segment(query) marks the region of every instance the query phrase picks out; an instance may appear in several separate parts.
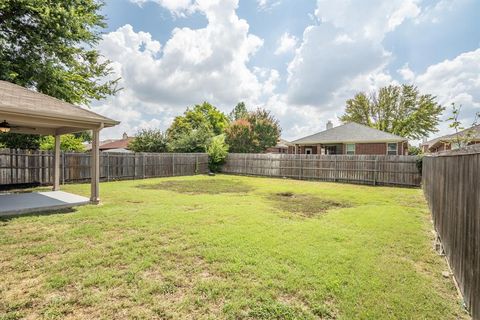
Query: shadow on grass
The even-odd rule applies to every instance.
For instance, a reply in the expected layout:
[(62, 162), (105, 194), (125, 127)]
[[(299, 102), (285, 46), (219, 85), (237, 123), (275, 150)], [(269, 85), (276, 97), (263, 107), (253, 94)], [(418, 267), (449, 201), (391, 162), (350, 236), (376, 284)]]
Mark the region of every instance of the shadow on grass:
[(76, 208), (64, 208), (62, 209), (44, 211), (32, 212), (28, 213), (24, 213), (9, 215), (0, 216), (0, 222), (7, 222), (14, 219), (19, 218), (29, 217), (46, 216), (71, 213), (78, 211), (77, 210)]

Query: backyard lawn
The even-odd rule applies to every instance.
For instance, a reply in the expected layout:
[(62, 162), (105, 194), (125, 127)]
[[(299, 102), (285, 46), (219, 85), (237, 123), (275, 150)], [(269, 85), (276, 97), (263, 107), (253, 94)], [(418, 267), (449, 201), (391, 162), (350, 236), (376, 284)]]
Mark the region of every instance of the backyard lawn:
[[(214, 177), (205, 176), (183, 177), (101, 183), (102, 205), (81, 207), (73, 212), (26, 216), (0, 220), (0, 319), (29, 318), (74, 319), (117, 318), (180, 319), (467, 319), (452, 281), (441, 275), (447, 268), (445, 261), (433, 251), (431, 225), (422, 190), (218, 175)], [(88, 195), (90, 184), (65, 186), (62, 190)]]

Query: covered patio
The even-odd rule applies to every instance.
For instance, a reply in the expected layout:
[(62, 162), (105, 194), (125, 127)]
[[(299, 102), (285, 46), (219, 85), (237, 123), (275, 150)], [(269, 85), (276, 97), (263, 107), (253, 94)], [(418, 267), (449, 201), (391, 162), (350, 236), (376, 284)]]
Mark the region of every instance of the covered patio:
[[(26, 134), (51, 135), (55, 137), (53, 181), (53, 188), (52, 192), (33, 193), (29, 194), (23, 193), (13, 193), (0, 195), (0, 215), (10, 215), (67, 208), (88, 203), (98, 204), (100, 200), (99, 193), (100, 165), (99, 154), (100, 131), (104, 128), (116, 126), (119, 122), (105, 117), (85, 109), (5, 81), (0, 81), (0, 134), (8, 132)], [(89, 130), (93, 133), (90, 165), (91, 181), (91, 193), (89, 199), (64, 192), (60, 192), (60, 140), (62, 135)]]

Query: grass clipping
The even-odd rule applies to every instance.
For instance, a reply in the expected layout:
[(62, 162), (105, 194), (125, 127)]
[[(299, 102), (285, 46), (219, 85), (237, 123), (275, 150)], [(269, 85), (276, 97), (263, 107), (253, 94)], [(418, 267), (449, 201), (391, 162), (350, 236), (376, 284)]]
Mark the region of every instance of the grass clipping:
[(335, 201), (336, 200), (323, 199), (313, 195), (307, 194), (296, 194), (292, 192), (281, 192), (270, 195), (270, 198), (278, 209), (297, 215), (304, 217), (313, 217), (331, 209), (340, 208), (351, 207), (350, 203)]
[(228, 180), (226, 179), (211, 178), (211, 180), (179, 180), (167, 181), (156, 184), (142, 185), (138, 188), (160, 190), (166, 190), (186, 194), (211, 194), (234, 193), (247, 193), (252, 190), (252, 187), (239, 181)]

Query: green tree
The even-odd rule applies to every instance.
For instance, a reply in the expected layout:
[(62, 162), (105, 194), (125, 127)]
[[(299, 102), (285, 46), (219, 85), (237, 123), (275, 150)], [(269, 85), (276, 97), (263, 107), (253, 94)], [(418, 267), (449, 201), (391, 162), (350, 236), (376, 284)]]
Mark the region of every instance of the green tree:
[(229, 147), (225, 141), (225, 135), (221, 134), (212, 138), (209, 145), (207, 146), (206, 151), (209, 157), (209, 167), (210, 171), (215, 172), (219, 171), (220, 167), (224, 162), (228, 154)]
[[(85, 147), (83, 144), (83, 140), (74, 136), (76, 135), (70, 134), (66, 134), (61, 136), (60, 143), (60, 150), (68, 152), (81, 152), (85, 151)], [(41, 138), (40, 147), (41, 150), (49, 150), (53, 151), (55, 147), (55, 140), (53, 136), (45, 136)]]
[(185, 137), (190, 131), (198, 129), (205, 130), (209, 130), (213, 133), (212, 136), (222, 134), (229, 122), (225, 114), (207, 102), (200, 105), (195, 105), (192, 109), (188, 108), (187, 109), (182, 116), (177, 116), (170, 127), (167, 131), (168, 136), (172, 141), (177, 139), (178, 135)]
[(24, 134), (12, 133), (0, 133), (0, 145), (6, 148), (17, 149), (30, 149), (35, 150), (39, 149), (40, 145), (40, 139), (41, 139), (39, 135)]
[(253, 134), (252, 127), (250, 123), (247, 119), (238, 119), (240, 120), (233, 121), (225, 131), (226, 137), (226, 142), (229, 146), (230, 152), (239, 153), (248, 153), (253, 152)]
[(205, 126), (201, 126), (201, 127), (187, 131), (182, 133), (176, 134), (174, 139), (170, 141), (169, 148), (172, 152), (185, 153), (190, 153), (205, 152), (206, 148), (210, 143), (211, 140), (215, 135), (209, 127)]
[(436, 97), (429, 94), (420, 94), (419, 90), (414, 85), (407, 85), (395, 86), (391, 85), (386, 87), (381, 88), (378, 93), (373, 94), (369, 97), (367, 94), (362, 92), (355, 95), (354, 99), (349, 99), (346, 103), (345, 114), (340, 117), (341, 122), (355, 122), (411, 139), (418, 139), (438, 131), (437, 126), (440, 120), (440, 116), (444, 108), (436, 102)]
[(247, 153), (256, 153), (265, 151), (268, 148), (276, 145), (281, 133), (281, 129), (278, 120), (268, 111), (264, 109), (258, 109), (255, 111), (249, 113), (246, 119), (240, 119), (231, 123), (230, 125), (226, 130), (226, 142), (230, 147), (230, 152)]
[(422, 155), (423, 153), (422, 149), (420, 147), (414, 146), (409, 146), (408, 149), (408, 155)]
[(107, 77), (112, 71), (109, 65), (109, 61), (101, 57), (95, 46), (101, 38), (101, 29), (106, 27), (105, 17), (99, 13), (104, 2), (93, 0), (47, 1), (41, 0), (5, 0), (0, 2), (0, 79), (28, 87), (70, 103), (87, 104), (93, 99), (101, 99), (116, 92), (117, 79), (112, 80)]
[(168, 152), (168, 140), (167, 135), (160, 130), (156, 129), (143, 129), (136, 134), (134, 139), (128, 144), (128, 149), (137, 152)]
[(240, 119), (244, 119), (248, 117), (248, 111), (246, 107), (244, 102), (239, 102), (234, 108), (230, 114), (229, 113), (229, 117), (230, 121), (235, 121)]

